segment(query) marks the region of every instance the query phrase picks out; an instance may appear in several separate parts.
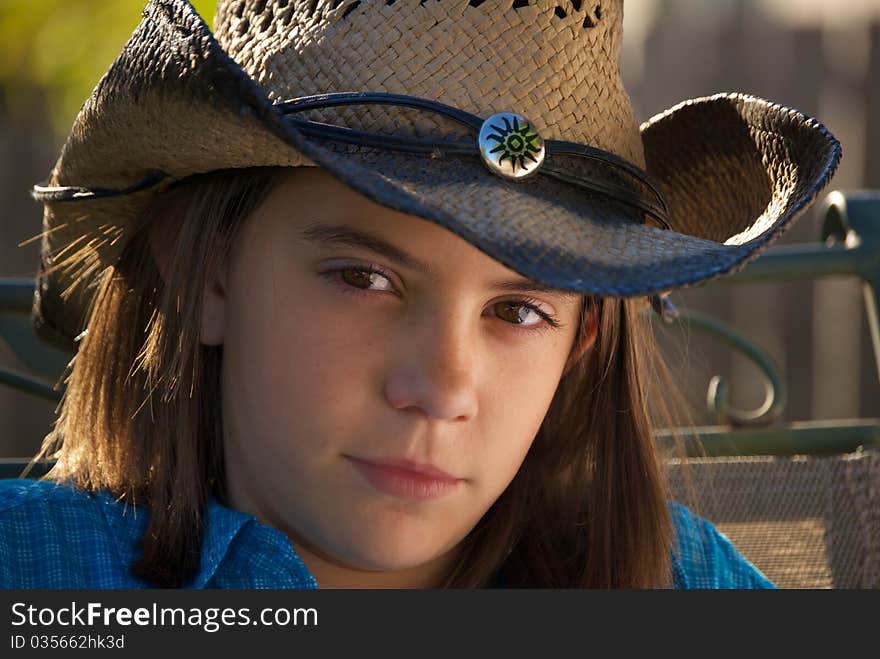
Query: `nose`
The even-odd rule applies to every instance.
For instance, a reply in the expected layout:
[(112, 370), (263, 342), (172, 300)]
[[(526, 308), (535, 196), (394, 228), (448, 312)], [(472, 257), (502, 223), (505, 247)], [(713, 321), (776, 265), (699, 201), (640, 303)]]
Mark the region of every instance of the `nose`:
[(396, 409), (418, 411), (431, 418), (440, 420), (461, 421), (473, 418), (477, 414), (478, 400), (476, 385), (477, 370), (475, 340), (468, 332), (462, 319), (448, 316), (442, 319), (437, 314), (398, 341), (397, 360), (387, 375), (384, 387), (385, 399)]

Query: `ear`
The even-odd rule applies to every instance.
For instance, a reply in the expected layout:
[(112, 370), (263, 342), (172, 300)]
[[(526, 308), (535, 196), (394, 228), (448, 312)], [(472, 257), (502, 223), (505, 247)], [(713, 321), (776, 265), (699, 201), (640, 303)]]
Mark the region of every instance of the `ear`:
[(203, 293), (201, 316), (200, 341), (203, 345), (220, 345), (224, 344), (227, 300), (226, 268), (218, 265), (208, 276)]
[[(205, 288), (202, 293), (202, 306), (200, 322), (200, 342), (205, 345), (222, 345), (225, 330), (226, 288), (226, 276), (225, 267), (218, 266), (209, 274)], [(163, 280), (167, 283), (172, 255), (174, 251), (178, 233), (167, 215), (153, 221), (149, 228), (150, 251)]]
[(597, 337), (599, 316), (599, 304), (593, 304), (591, 308), (584, 313), (582, 317), (578, 335), (575, 340), (576, 342), (569, 355), (563, 371), (563, 375), (567, 374), (570, 369), (581, 360), (584, 355), (594, 344)]
[(167, 282), (174, 245), (177, 237), (176, 227), (172, 223), (170, 215), (162, 215), (153, 219), (148, 228), (150, 252), (163, 281)]

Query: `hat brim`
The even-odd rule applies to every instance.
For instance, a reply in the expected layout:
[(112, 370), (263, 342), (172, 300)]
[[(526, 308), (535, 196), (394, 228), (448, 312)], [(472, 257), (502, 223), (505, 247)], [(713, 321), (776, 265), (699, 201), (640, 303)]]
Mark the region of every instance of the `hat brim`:
[[(669, 204), (672, 232), (648, 225), (629, 207), (541, 175), (515, 183), (495, 176), (477, 159), (427, 157), (367, 148), (338, 147), (309, 140), (291, 126), (262, 86), (248, 76), (214, 39), (208, 27), (186, 1), (149, 2), (143, 20), (79, 114), (51, 179), (53, 185), (125, 189), (156, 170), (166, 173), (166, 182), (220, 169), (287, 164), (305, 156), (354, 189), (382, 205), (438, 223), (521, 275), (551, 286), (603, 296), (639, 296), (704, 282), (746, 265), (805, 209), (832, 176), (840, 157), (840, 144), (819, 122), (793, 110), (753, 97), (733, 93), (688, 101), (648, 121), (641, 128), (648, 171), (658, 180)], [(84, 325), (89, 294), (84, 286), (68, 290), (76, 272), (44, 272), (54, 253), (88, 239), (94, 246), (93, 271), (114, 261), (155, 189), (117, 198), (46, 203), (42, 263), (34, 310), (35, 327), (44, 338), (70, 350)]]

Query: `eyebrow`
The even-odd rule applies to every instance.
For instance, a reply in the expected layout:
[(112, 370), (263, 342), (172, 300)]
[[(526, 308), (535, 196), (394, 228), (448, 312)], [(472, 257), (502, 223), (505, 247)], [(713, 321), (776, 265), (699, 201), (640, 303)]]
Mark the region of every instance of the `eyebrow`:
[[(345, 224), (331, 225), (313, 223), (306, 226), (300, 233), (300, 238), (308, 242), (326, 246), (346, 246), (365, 249), (381, 255), (401, 266), (437, 278), (437, 273), (431, 266), (407, 253), (375, 233), (355, 228)], [(502, 290), (550, 294), (567, 301), (580, 299), (580, 294), (546, 285), (528, 278), (525, 277), (491, 282), (490, 287)]]

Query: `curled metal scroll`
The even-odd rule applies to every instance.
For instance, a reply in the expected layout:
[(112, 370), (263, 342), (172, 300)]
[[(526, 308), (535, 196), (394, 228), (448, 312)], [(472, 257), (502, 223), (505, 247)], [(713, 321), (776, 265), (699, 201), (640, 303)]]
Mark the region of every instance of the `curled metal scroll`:
[(785, 387), (773, 358), (764, 350), (727, 325), (710, 316), (692, 311), (684, 312), (679, 310), (666, 298), (657, 298), (652, 305), (654, 310), (666, 324), (679, 322), (708, 333), (721, 340), (746, 356), (757, 366), (763, 376), (765, 389), (765, 400), (758, 409), (746, 411), (734, 409), (730, 404), (728, 382), (723, 376), (717, 375), (711, 377), (707, 392), (707, 405), (710, 412), (716, 415), (720, 423), (739, 427), (768, 425), (776, 420), (785, 406), (787, 396)]

